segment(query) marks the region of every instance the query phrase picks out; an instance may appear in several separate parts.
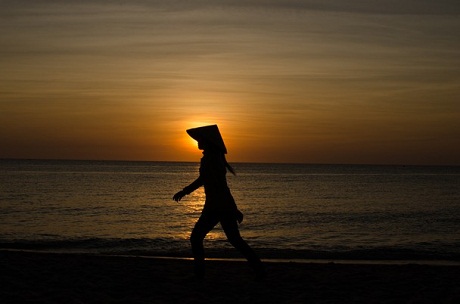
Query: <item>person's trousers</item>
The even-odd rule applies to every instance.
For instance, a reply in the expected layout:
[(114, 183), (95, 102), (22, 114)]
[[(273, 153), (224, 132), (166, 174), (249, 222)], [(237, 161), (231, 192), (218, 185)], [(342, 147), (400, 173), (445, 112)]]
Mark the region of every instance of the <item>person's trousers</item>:
[(204, 276), (205, 267), (204, 266), (204, 261), (205, 257), (204, 250), (203, 241), (206, 235), (220, 222), (223, 229), (230, 243), (238, 250), (239, 250), (248, 261), (254, 270), (258, 273), (263, 272), (263, 267), (259, 258), (247, 243), (243, 239), (240, 234), (238, 227), (237, 220), (230, 217), (226, 218), (210, 212), (203, 212), (201, 216), (194, 226), (190, 239), (195, 262), (195, 274), (200, 277)]

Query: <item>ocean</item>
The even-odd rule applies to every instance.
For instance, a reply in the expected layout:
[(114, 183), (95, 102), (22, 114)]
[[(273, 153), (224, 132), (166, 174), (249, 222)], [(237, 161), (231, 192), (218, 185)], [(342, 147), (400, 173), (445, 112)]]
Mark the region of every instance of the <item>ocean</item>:
[[(263, 259), (418, 260), (441, 260), (460, 261), (460, 167), (415, 166), (330, 165), (233, 163), (237, 176), (227, 175), (230, 188), (239, 208), (246, 215), (240, 229), (243, 237)], [(171, 197), (198, 176), (199, 163), (159, 162), (33, 160), (0, 160), (0, 249), (175, 257), (191, 257), (189, 237), (194, 224), (199, 217), (204, 200), (204, 193), (201, 188), (178, 203)], [(206, 256), (217, 258), (241, 258), (240, 254), (228, 243), (221, 229), (218, 225), (205, 239)]]

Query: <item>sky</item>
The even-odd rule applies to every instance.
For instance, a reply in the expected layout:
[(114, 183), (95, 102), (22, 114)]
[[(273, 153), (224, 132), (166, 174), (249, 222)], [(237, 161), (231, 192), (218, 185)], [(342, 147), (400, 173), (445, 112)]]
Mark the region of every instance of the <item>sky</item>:
[(268, 162), (358, 164), (460, 165), (460, 2), (456, 0), (310, 0), (154, 1), (105, 1), (0, 0), (0, 158), (183, 161), (198, 161), (201, 154), (185, 129), (211, 124), (218, 124), (226, 144), (229, 162)]

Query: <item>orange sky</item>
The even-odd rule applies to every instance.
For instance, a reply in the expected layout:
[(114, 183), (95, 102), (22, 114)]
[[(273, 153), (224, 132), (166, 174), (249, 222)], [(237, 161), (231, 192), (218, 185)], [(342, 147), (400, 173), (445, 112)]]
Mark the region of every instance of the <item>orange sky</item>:
[(27, 1), (0, 1), (0, 158), (35, 158), (198, 161), (200, 154), (184, 130), (206, 124), (218, 124), (226, 142), (229, 161), (269, 162), (410, 164), (437, 164), (460, 165), (460, 4), (456, 1), (417, 1), (413, 0), (363, 1), (218, 1)]

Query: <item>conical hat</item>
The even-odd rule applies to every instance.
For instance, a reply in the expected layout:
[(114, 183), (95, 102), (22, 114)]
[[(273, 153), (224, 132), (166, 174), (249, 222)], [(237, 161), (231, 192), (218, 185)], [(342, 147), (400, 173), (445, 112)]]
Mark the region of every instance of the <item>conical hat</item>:
[(217, 125), (208, 125), (210, 126), (205, 126), (186, 130), (186, 131), (191, 137), (197, 141), (204, 141), (202, 140), (209, 142), (213, 144), (217, 147), (225, 154), (227, 153), (227, 150), (225, 146), (224, 142), (220, 133)]

